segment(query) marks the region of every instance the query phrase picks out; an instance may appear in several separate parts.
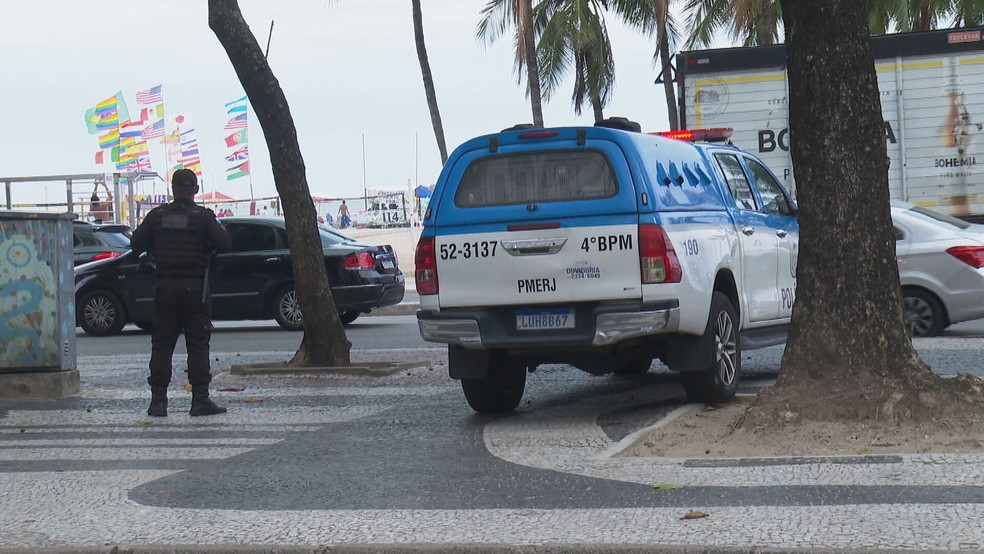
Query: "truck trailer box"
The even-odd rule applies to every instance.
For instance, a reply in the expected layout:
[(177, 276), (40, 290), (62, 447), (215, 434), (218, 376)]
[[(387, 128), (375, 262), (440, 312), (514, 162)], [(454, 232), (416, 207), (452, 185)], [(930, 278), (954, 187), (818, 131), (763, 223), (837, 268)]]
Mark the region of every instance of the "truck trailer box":
[[(967, 28), (885, 35), (872, 37), (890, 163), (889, 176), (891, 196), (974, 221), (984, 221), (984, 27)], [(795, 192), (788, 126), (788, 87), (784, 44), (768, 46), (688, 51), (677, 55), (677, 79), (682, 128), (732, 127), (734, 144), (758, 155)]]

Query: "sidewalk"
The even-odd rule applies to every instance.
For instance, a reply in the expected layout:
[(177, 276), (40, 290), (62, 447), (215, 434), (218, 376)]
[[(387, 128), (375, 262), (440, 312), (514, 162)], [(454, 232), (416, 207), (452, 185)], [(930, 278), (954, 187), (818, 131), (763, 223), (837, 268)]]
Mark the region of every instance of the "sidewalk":
[[(564, 368), (542, 368), (528, 387), (534, 407), (508, 417), (489, 418), (472, 415), (446, 374), (446, 356), (441, 348), (353, 351), (353, 359), (427, 360), (432, 365), (377, 378), (336, 375), (235, 376), (226, 371), (230, 364), (284, 358), (283, 352), (214, 352), (216, 396), (231, 412), (210, 418), (187, 417), (188, 393), (175, 389), (167, 419), (144, 418), (146, 356), (90, 356), (78, 360), (84, 388), (80, 397), (58, 401), (20, 401), (6, 405), (0, 415), (0, 553), (23, 549), (48, 552), (596, 552), (869, 551), (984, 551), (984, 456), (936, 454), (876, 456), (716, 459), (623, 458), (617, 454), (638, 435), (627, 431), (613, 437), (611, 427), (635, 411), (658, 415), (661, 403), (678, 394), (667, 377), (647, 388), (627, 387)], [(452, 444), (478, 433), (467, 459), (453, 450), (429, 449), (427, 439), (444, 427)], [(400, 467), (388, 466), (371, 453), (392, 449)], [(377, 509), (354, 508), (334, 497), (391, 506)], [(362, 468), (357, 474), (336, 472), (345, 460)], [(236, 498), (214, 494), (218, 478)], [(171, 503), (177, 485), (191, 492)], [(278, 504), (263, 491), (282, 491)], [(439, 497), (441, 480), (453, 495)], [(448, 509), (420, 508), (446, 502)], [(455, 505), (470, 498), (474, 509)], [(433, 428), (420, 428), (419, 421), (433, 421)], [(243, 478), (259, 471), (262, 481)], [(422, 468), (439, 479), (431, 483)]]

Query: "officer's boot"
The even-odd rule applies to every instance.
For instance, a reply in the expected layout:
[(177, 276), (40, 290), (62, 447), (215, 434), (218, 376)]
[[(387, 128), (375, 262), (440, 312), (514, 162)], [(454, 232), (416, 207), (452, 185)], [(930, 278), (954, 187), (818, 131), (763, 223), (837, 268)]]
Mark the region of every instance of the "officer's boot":
[(214, 403), (209, 397), (208, 384), (200, 384), (198, 385), (193, 385), (192, 390), (193, 397), (190, 412), (190, 416), (205, 416), (226, 413), (227, 409)]
[(167, 387), (151, 386), (152, 397), (150, 405), (147, 412), (148, 416), (159, 417), (167, 417)]

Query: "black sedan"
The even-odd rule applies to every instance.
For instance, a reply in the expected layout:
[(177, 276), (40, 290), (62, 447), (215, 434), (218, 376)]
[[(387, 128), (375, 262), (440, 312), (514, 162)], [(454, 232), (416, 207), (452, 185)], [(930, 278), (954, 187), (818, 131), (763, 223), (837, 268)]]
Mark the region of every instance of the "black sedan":
[[(283, 218), (263, 217), (225, 217), (220, 220), (232, 237), (233, 251), (217, 255), (210, 276), (213, 320), (260, 320), (273, 318), (284, 329), (297, 330), (302, 329), (302, 316), (297, 302), (286, 229)], [(153, 318), (153, 264), (146, 254), (138, 257), (128, 252), (121, 256), (80, 265), (75, 268), (77, 322), (87, 334), (102, 336), (119, 334), (126, 323), (132, 323), (143, 329), (151, 329)], [(343, 323), (351, 323), (361, 314), (376, 308), (397, 304), (404, 298), (405, 282), (394, 249), (389, 245), (369, 246), (324, 227), (319, 227), (331, 292)]]

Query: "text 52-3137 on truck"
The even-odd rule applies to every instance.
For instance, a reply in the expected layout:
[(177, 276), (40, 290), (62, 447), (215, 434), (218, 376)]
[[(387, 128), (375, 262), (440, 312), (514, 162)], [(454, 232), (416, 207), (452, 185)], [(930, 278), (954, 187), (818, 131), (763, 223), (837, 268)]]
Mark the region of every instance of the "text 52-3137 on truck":
[(448, 344), (450, 377), (459, 380), (469, 405), (481, 414), (514, 410), (522, 398), (528, 373), (543, 364), (564, 363), (594, 374), (642, 375), (657, 357), (680, 374), (687, 395), (696, 402), (727, 402), (736, 392), (741, 372), (741, 350), (783, 343), (793, 304), (798, 236), (796, 206), (777, 178), (757, 158), (725, 144), (697, 144), (638, 132), (638, 125), (618, 117), (588, 127), (534, 128), (520, 126), (467, 141), (452, 153), (440, 176), (424, 218), (416, 255), (416, 287), (420, 296), (419, 327), (423, 339)]
[[(984, 222), (984, 93), (984, 27), (967, 28), (877, 36), (872, 38), (890, 163), (889, 176), (892, 197), (977, 222)], [(676, 58), (680, 108), (683, 128), (732, 127), (734, 144), (759, 156), (784, 182), (791, 191), (795, 189), (789, 150), (788, 109), (784, 44), (749, 48), (731, 48), (683, 52)]]

